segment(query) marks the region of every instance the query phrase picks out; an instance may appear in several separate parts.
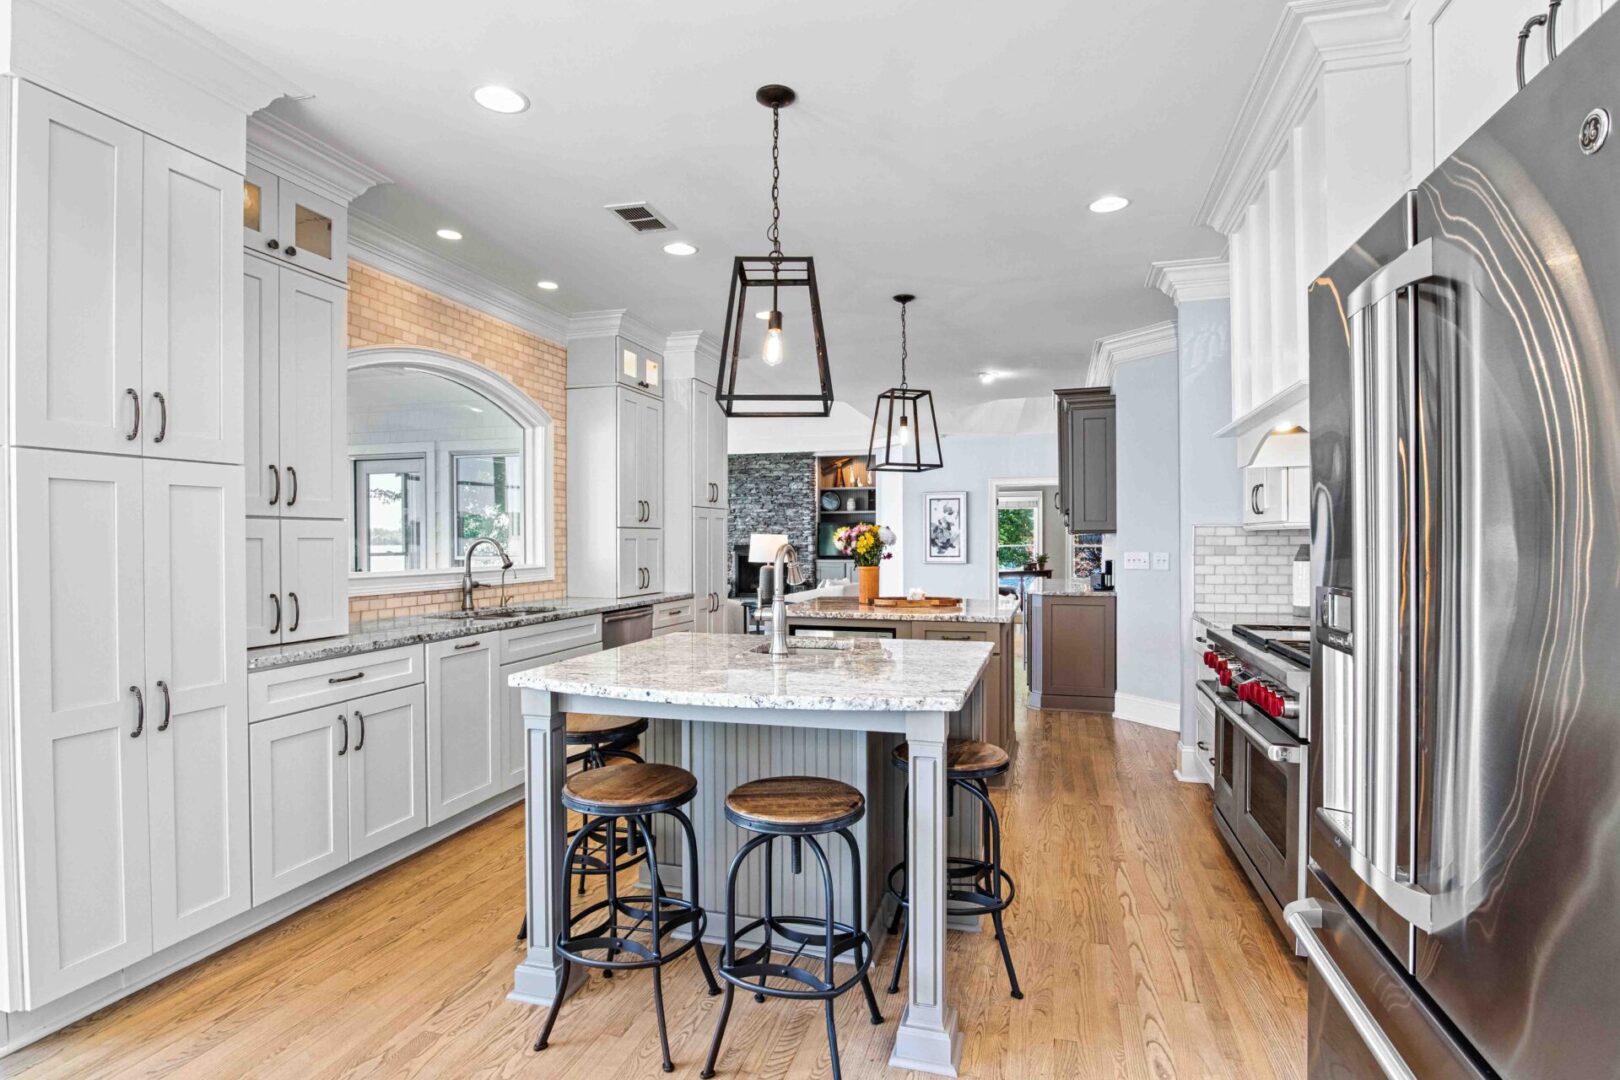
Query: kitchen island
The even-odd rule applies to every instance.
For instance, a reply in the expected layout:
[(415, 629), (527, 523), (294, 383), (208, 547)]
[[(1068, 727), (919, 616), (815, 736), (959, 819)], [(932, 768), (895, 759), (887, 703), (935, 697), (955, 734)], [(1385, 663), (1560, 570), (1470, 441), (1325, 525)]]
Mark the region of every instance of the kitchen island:
[[(879, 944), (889, 912), (882, 881), (903, 850), (911, 870), (911, 943), (907, 992), (890, 1065), (954, 1077), (962, 1046), (945, 978), (947, 832), (969, 836), (976, 823), (959, 808), (955, 822), (949, 817), (944, 763), (947, 736), (981, 737), (985, 704), (982, 678), (993, 651), (989, 643), (969, 641), (808, 639), (796, 642), (788, 658), (771, 658), (767, 644), (749, 636), (677, 634), (515, 673), (527, 738), (526, 845), (530, 946), (514, 977), (513, 999), (543, 1006), (574, 987), (559, 985), (562, 966), (552, 947), (559, 927), (565, 816), (559, 797), (565, 774), (565, 715), (570, 712), (649, 718), (662, 733), (649, 740), (649, 760), (673, 760), (696, 774), (700, 794), (687, 809), (697, 830), (701, 867), (671, 865), (673, 844), (660, 841), (659, 866), (709, 910), (709, 940), (717, 941), (723, 923), (724, 871), (738, 845), (738, 832), (725, 822), (721, 808), (728, 790), (753, 778), (798, 774), (829, 776), (853, 784), (867, 796), (867, 816), (853, 830), (862, 849), (861, 911), (846, 911), (850, 866), (843, 860), (834, 865), (840, 918), (867, 927)], [(797, 879), (778, 870), (778, 912), (793, 904), (820, 911)], [(889, 752), (902, 740), (911, 745), (908, 775), (891, 765)], [(909, 833), (903, 836), (899, 794), (909, 774)], [(739, 893), (739, 908), (753, 904), (754, 895)]]

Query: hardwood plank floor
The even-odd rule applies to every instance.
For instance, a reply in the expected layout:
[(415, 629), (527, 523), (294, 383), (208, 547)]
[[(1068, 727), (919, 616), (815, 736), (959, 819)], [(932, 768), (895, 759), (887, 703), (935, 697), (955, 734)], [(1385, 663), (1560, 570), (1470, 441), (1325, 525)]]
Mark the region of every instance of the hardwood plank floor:
[[(1304, 1076), (1304, 974), (1219, 840), (1210, 819), (1208, 790), (1172, 779), (1175, 736), (1099, 715), (1021, 710), (1015, 778), (994, 796), (1004, 815), (1008, 866), (1020, 888), (1007, 924), (1026, 999), (1011, 1001), (992, 935), (952, 935), (949, 974), (968, 1042), (961, 1075), (998, 1080), (1041, 1078)], [(661, 1077), (648, 978), (638, 975), (591, 983), (565, 1007), (548, 1051), (529, 1051), (543, 1013), (505, 1000), (519, 948), (512, 939), (521, 916), (521, 808), (514, 808), (0, 1062), (0, 1075), (19, 1077), (546, 1077), (560, 1080)], [(738, 995), (720, 1065), (722, 1077), (820, 1078), (830, 1073), (819, 1003), (763, 1003)], [(698, 1076), (717, 1011), (689, 957), (668, 972), (665, 992), (677, 1078)], [(838, 1014), (844, 1075), (852, 1080), (894, 1076), (886, 1065), (903, 997), (883, 995), (884, 1026), (869, 1025), (858, 993), (844, 996)], [(885, 981), (893, 942), (881, 960)]]

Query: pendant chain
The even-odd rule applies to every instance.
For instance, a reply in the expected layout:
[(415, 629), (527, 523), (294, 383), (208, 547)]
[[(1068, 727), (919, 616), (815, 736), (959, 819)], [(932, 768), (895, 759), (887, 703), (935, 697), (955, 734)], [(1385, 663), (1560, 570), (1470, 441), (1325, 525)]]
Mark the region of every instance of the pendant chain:
[(766, 234), (772, 245), (771, 262), (778, 268), (783, 257), (779, 230), (780, 212), (779, 196), (780, 192), (780, 179), (779, 122), (780, 112), (779, 108), (773, 108), (772, 141), (772, 182), (771, 189), (772, 211), (772, 220)]
[(902, 302), (901, 307), (902, 348), (901, 353), (901, 377), (900, 387), (904, 390), (907, 386), (907, 370), (908, 348), (907, 321), (907, 305)]

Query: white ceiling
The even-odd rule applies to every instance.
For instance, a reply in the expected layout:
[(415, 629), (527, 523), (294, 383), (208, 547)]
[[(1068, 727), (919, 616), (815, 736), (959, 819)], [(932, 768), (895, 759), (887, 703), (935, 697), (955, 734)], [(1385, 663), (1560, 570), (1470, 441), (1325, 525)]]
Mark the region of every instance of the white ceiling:
[[(378, 0), (167, 0), (174, 8), (309, 90), (311, 99), (279, 102), (272, 110), (394, 177), (356, 203), (399, 230), (565, 312), (624, 307), (661, 329), (721, 331), (732, 255), (764, 253), (769, 210), (769, 113), (752, 100), (757, 85), (782, 81), (799, 91), (799, 104), (783, 113), (783, 242), (787, 253), (816, 256), (836, 395), (867, 414), (874, 394), (898, 380), (896, 291), (918, 294), (911, 311), (911, 384), (933, 389), (946, 418), (993, 399), (1029, 397), (1082, 381), (1093, 339), (1170, 317), (1168, 298), (1142, 286), (1150, 261), (1220, 253), (1222, 238), (1190, 223), (1283, 0), (1028, 0), (990, 5), (962, 0), (825, 0), (789, 3)], [(660, 251), (673, 234), (636, 235), (601, 208), (605, 203), (650, 200), (701, 253), (681, 260)], [(489, 113), (472, 103), (470, 90), (490, 81), (521, 89), (534, 105), (515, 117)], [(1095, 216), (1085, 206), (1105, 192), (1130, 196), (1127, 211)], [(433, 237), (439, 226), (457, 227), (467, 238), (453, 245)], [(973, 375), (986, 368), (1010, 374), (986, 388)], [(558, 292), (537, 292), (540, 277), (561, 282)]]

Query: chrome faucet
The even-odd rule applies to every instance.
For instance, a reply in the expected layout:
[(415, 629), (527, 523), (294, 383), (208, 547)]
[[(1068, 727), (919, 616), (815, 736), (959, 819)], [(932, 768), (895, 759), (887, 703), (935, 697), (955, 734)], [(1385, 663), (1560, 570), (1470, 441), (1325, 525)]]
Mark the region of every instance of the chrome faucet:
[(473, 567), (473, 555), (480, 546), (486, 544), (492, 545), (500, 555), (502, 561), (503, 579), (505, 571), (512, 569), (513, 563), (498, 540), (490, 536), (475, 539), (468, 547), (464, 555), (464, 571), (462, 585), (462, 610), (467, 613), (474, 610), (473, 592), (475, 588), (472, 575)]
[(785, 597), (786, 585), (801, 585), (804, 581), (803, 571), (795, 547), (785, 543), (776, 551), (773, 578), (772, 621), (773, 625), (770, 656), (787, 656), (789, 652), (787, 641), (786, 623), (787, 619)]

